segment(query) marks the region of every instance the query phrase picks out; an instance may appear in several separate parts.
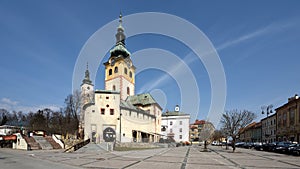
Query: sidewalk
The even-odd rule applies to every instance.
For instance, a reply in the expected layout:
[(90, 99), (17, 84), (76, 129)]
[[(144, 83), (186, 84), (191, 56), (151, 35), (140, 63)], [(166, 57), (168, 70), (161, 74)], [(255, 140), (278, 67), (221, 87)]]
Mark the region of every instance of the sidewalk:
[[(254, 150), (237, 148), (235, 153), (232, 153), (231, 147), (228, 151), (225, 147), (213, 146), (209, 146), (209, 152), (203, 152), (203, 146), (193, 145), (195, 146), (190, 146), (170, 148), (164, 148), (143, 150), (127, 151), (119, 151), (109, 152), (97, 150), (97, 146), (90, 147), (82, 151), (71, 153), (65, 153), (61, 151), (56, 151), (52, 150), (46, 151), (26, 151), (6, 150), (7, 152), (3, 151), (4, 153), (26, 158), (24, 162), (16, 161), (16, 166), (34, 166), (30, 168), (35, 168), (35, 164), (38, 160), (40, 164), (44, 163), (53, 166), (69, 166), (68, 168), (111, 168), (127, 168), (134, 169), (138, 168), (145, 169), (191, 169), (204, 168), (215, 169), (238, 168), (292, 168), (300, 168), (300, 157)], [(0, 162), (6, 162), (3, 157)], [(20, 167), (25, 169), (27, 167)]]

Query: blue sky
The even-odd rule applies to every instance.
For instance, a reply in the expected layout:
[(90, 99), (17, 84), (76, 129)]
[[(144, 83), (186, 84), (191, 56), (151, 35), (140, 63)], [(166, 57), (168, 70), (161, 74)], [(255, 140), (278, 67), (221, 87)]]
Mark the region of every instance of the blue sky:
[[(300, 78), (299, 74), (300, 52), (300, 18), (299, 1), (276, 1), (272, 0), (258, 1), (190, 1), (186, 2), (176, 1), (116, 1), (52, 0), (29, 0), (25, 1), (11, 0), (0, 0), (0, 75), (1, 79), (0, 88), (0, 108), (28, 111), (44, 107), (56, 108), (64, 106), (64, 100), (72, 90), (72, 76), (75, 63), (81, 49), (90, 36), (100, 28), (118, 17), (120, 10), (126, 15), (142, 12), (162, 12), (178, 16), (187, 20), (195, 25), (206, 34), (216, 49), (223, 64), (226, 76), (227, 87), (226, 110), (235, 109), (248, 109), (260, 115), (260, 106), (271, 104), (277, 107), (285, 103), (288, 97), (300, 92)], [(136, 76), (136, 92), (149, 92), (147, 85), (156, 83), (157, 79), (163, 79), (155, 87), (165, 92), (167, 98), (166, 109), (172, 110), (175, 105), (181, 102), (176, 81), (159, 70), (147, 70)], [(170, 51), (183, 59), (190, 57), (191, 50), (186, 46), (175, 40), (167, 37), (156, 35), (139, 35), (127, 39), (127, 47), (132, 53), (145, 48), (159, 48)], [(188, 64), (195, 76), (198, 84), (201, 100), (198, 118), (205, 118), (210, 105), (211, 93), (209, 78), (206, 70), (199, 59)], [(103, 67), (99, 67), (95, 84), (97, 89), (103, 89)]]

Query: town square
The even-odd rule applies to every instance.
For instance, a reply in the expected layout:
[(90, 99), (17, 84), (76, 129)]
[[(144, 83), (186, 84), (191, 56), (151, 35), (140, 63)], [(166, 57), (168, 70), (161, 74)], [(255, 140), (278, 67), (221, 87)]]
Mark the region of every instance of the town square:
[(300, 168), (300, 85), (299, 67), (300, 21), (299, 0), (283, 1), (205, 1), (136, 1), (58, 0), (36, 1), (0, 0), (0, 78), (0, 169), (31, 168), (108, 168), (112, 169), (125, 168), (189, 169), (202, 168)]

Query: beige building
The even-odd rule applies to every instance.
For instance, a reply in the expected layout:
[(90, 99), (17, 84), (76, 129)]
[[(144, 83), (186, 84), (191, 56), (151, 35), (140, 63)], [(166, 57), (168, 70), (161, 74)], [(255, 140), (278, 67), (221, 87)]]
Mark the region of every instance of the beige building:
[(287, 103), (281, 106), (276, 109), (277, 123), (276, 122), (277, 128), (277, 141), (295, 141), (299, 143), (300, 141), (300, 100), (298, 95), (292, 96), (294, 97), (289, 98)]
[(276, 140), (276, 113), (273, 114), (261, 120), (262, 126), (262, 142), (268, 143), (273, 142), (277, 141)]
[(92, 142), (98, 143), (103, 142), (112, 142), (116, 141), (123, 142), (158, 142), (160, 137), (162, 108), (160, 106), (149, 93), (135, 95), (135, 67), (132, 62), (129, 51), (125, 48), (125, 40), (124, 29), (122, 26), (122, 18), (120, 15), (120, 24), (117, 29), (116, 40), (116, 45), (110, 52), (110, 57), (107, 62), (104, 63), (105, 69), (105, 90), (94, 90), (94, 87), (90, 79), (88, 69), (86, 70), (84, 79), (81, 88), (82, 105), (79, 129), (84, 132), (84, 138), (86, 139), (90, 138)]
[(207, 140), (205, 141), (210, 141), (212, 135), (215, 129), (215, 128), (212, 123), (209, 122), (204, 120), (197, 120), (192, 124), (190, 126), (190, 140), (191, 142), (196, 141), (202, 141), (200, 142)]

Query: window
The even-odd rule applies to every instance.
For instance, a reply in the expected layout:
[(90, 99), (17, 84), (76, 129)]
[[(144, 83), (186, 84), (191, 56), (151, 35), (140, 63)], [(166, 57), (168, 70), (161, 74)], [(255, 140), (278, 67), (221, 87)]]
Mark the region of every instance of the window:
[(182, 125), (182, 121), (180, 121), (180, 125)]
[(114, 109), (110, 109), (110, 115), (114, 115)]
[(124, 68), (124, 72), (127, 76), (127, 68)]
[(112, 69), (109, 69), (109, 76), (112, 75)]
[(278, 117), (278, 127), (281, 127), (282, 123), (281, 114), (279, 112)]
[(132, 78), (132, 72), (130, 70), (129, 75), (129, 77)]
[(170, 129), (170, 133), (173, 133), (173, 131), (174, 130)]
[(127, 87), (127, 95), (130, 95), (130, 89), (131, 88)]
[(179, 135), (179, 139), (182, 139), (182, 135)]
[(295, 121), (295, 111), (296, 110), (292, 109), (290, 111), (290, 124), (293, 125), (294, 125)]
[(105, 109), (103, 108), (101, 108), (101, 115), (105, 115)]
[(118, 73), (118, 67), (115, 67), (114, 69), (114, 73)]
[(300, 123), (300, 108), (298, 108), (298, 120)]
[(287, 120), (287, 114), (288, 113), (284, 112), (283, 117), (283, 126), (286, 126)]
[(173, 123), (174, 122), (170, 121), (170, 125), (173, 125)]
[(106, 98), (107, 99), (109, 99), (108, 95)]
[(182, 128), (181, 129), (180, 127), (179, 132), (182, 132)]
[(114, 84), (112, 90), (115, 91), (116, 91), (116, 86)]

